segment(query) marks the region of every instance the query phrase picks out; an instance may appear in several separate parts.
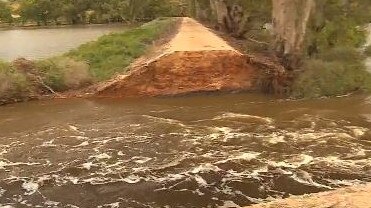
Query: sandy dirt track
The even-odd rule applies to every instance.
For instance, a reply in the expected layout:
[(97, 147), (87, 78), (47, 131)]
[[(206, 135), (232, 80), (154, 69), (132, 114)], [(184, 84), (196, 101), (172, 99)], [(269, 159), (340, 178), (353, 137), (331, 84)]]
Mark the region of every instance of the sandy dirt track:
[(238, 52), (233, 48), (229, 44), (199, 23), (193, 19), (189, 18), (183, 18), (181, 27), (178, 34), (170, 41), (169, 46), (167, 52), (185, 51), (211, 51), (216, 50), (229, 51), (233, 51)]
[(371, 184), (362, 186), (345, 188), (330, 192), (325, 192), (321, 193), (302, 196), (298, 196), (265, 204), (263, 204), (247, 207), (248, 208), (371, 208)]

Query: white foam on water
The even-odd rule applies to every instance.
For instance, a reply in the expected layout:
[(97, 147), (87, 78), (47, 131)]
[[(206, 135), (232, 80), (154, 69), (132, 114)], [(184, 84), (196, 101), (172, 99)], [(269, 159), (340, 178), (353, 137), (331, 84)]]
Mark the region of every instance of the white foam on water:
[(82, 167), (88, 170), (90, 170), (93, 165), (93, 162), (88, 162), (83, 164), (82, 163)]
[(275, 121), (272, 118), (256, 116), (252, 115), (245, 114), (241, 114), (228, 112), (227, 113), (223, 113), (222, 115), (214, 117), (213, 120), (217, 120), (229, 118), (240, 118), (247, 119), (263, 123), (267, 124), (271, 124)]
[(235, 202), (231, 201), (225, 201), (223, 202), (224, 204), (220, 206), (217, 207), (220, 208), (241, 208), (241, 206), (237, 205)]
[(197, 175), (194, 176), (195, 181), (201, 186), (203, 187), (207, 187), (208, 185), (207, 181), (201, 177), (201, 176), (197, 174)]
[(271, 144), (285, 143), (286, 142), (285, 137), (286, 136), (279, 136), (275, 133), (271, 136), (273, 137), (270, 137), (268, 142)]
[(22, 188), (26, 191), (24, 194), (25, 195), (31, 195), (37, 192), (39, 188), (39, 184), (32, 181), (27, 181), (22, 184)]
[(113, 157), (111, 156), (106, 153), (102, 153), (102, 154), (90, 156), (89, 158), (94, 158), (99, 160), (99, 159), (103, 160), (104, 159), (110, 159)]
[(0, 198), (3, 196), (6, 191), (7, 190), (5, 190), (0, 187)]
[(181, 180), (185, 178), (186, 177), (183, 173), (180, 173), (176, 174), (167, 174), (165, 177), (153, 178), (153, 180), (159, 183), (161, 183), (175, 181)]
[(256, 177), (260, 175), (260, 173), (264, 173), (268, 172), (268, 168), (269, 167), (266, 166), (253, 170), (251, 174), (249, 174), (253, 177)]
[(10, 205), (4, 205), (0, 204), (0, 208), (17, 208)]
[(140, 164), (143, 164), (149, 162), (151, 159), (152, 161), (152, 158), (146, 157), (142, 157), (134, 156), (136, 157), (132, 157), (133, 162)]
[(243, 136), (247, 136), (251, 135), (247, 133), (234, 132), (235, 130), (231, 128), (227, 127), (210, 127), (212, 128), (208, 128), (214, 133), (209, 134), (207, 137), (212, 140), (223, 138), (223, 142), (227, 142), (230, 139), (232, 139)]
[(205, 163), (205, 164), (200, 165), (192, 169), (190, 172), (194, 174), (201, 173), (218, 172), (222, 170), (218, 167), (209, 163)]
[(347, 126), (345, 127), (351, 130), (353, 135), (358, 138), (363, 136), (369, 129), (361, 127), (355, 126)]
[(321, 184), (318, 183), (313, 180), (311, 175), (308, 172), (304, 171), (299, 171), (290, 176), (292, 177), (291, 178), (298, 182), (302, 184), (304, 184), (321, 188), (332, 189), (331, 187)]
[(106, 204), (96, 207), (98, 208), (120, 208), (120, 204), (122, 203), (119, 202), (113, 202), (115, 203)]
[(140, 177), (136, 175), (131, 175), (127, 177), (122, 179), (122, 181), (127, 182), (125, 183), (133, 184), (137, 183), (141, 181), (141, 177)]
[(74, 131), (78, 132), (78, 128), (77, 127), (72, 125), (68, 125), (69, 129)]
[(45, 147), (55, 147), (58, 145), (53, 144), (55, 140), (53, 138), (52, 140), (43, 142), (44, 143), (40, 146)]
[(79, 129), (79, 128), (73, 125), (68, 125), (69, 130), (73, 131), (82, 135), (83, 135), (85, 134), (86, 133), (80, 130)]
[(182, 127), (186, 127), (187, 126), (180, 121), (174, 119), (164, 118), (154, 116), (146, 115), (142, 115), (143, 117), (151, 119), (165, 123), (178, 125)]
[(304, 165), (311, 163), (314, 159), (312, 156), (304, 154), (300, 154), (302, 155), (299, 155), (290, 159), (291, 160), (279, 161), (280, 162), (272, 161), (268, 162), (269, 165), (276, 167), (296, 168), (298, 168)]
[(9, 145), (0, 145), (0, 156), (4, 155), (4, 154), (8, 153), (7, 147), (8, 149), (9, 147)]
[(216, 164), (221, 164), (226, 163), (231, 161), (240, 160), (250, 161), (257, 158), (257, 157), (262, 154), (261, 153), (253, 152), (244, 152), (246, 153), (241, 153), (238, 155), (232, 156), (227, 159), (216, 162)]
[(340, 180), (328, 179), (324, 179), (334, 185), (341, 186), (351, 186), (364, 184), (365, 183), (359, 180)]
[(27, 166), (40, 165), (40, 163), (30, 163), (16, 162), (12, 162), (0, 161), (0, 169), (5, 169), (6, 167), (17, 166)]
[(48, 200), (43, 204), (46, 205), (49, 207), (49, 206), (58, 207), (58, 206), (60, 203), (61, 202), (57, 202)]
[(82, 147), (90, 145), (89, 144), (89, 142), (87, 141), (82, 142), (81, 144), (74, 146), (77, 147)]

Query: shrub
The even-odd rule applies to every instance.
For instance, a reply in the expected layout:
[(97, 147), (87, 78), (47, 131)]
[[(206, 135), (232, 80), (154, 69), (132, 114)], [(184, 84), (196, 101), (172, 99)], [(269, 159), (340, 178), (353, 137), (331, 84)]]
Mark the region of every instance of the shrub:
[(0, 62), (0, 101), (2, 102), (10, 100), (19, 100), (27, 98), (31, 92), (29, 82), (28, 84), (27, 77), (23, 74), (18, 72), (8, 63)]
[(360, 51), (353, 47), (339, 46), (341, 47), (336, 47), (327, 50), (318, 55), (318, 58), (327, 62), (339, 61), (345, 63), (358, 63), (363, 61), (365, 57), (363, 55)]
[(364, 65), (360, 62), (357, 61), (350, 63), (343, 62), (338, 60), (336, 61), (327, 61), (316, 59), (318, 60), (308, 60), (303, 67), (303, 73), (300, 74), (295, 81), (292, 88), (292, 94), (294, 97), (307, 98), (311, 98), (325, 96), (332, 96), (341, 95), (358, 90), (371, 91), (371, 74), (366, 71)]
[(36, 62), (36, 69), (39, 73), (43, 79), (44, 83), (56, 91), (64, 91), (70, 89), (77, 89), (86, 85), (92, 82), (92, 78), (89, 72), (89, 66), (85, 63), (81, 61), (76, 61), (70, 58), (62, 57), (58, 57), (50, 59), (43, 60)]

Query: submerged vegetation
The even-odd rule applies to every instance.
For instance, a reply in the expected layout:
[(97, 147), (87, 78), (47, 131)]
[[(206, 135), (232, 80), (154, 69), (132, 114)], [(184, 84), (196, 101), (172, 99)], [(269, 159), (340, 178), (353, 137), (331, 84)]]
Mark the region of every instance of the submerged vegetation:
[(31, 61), (23, 59), (18, 59), (11, 63), (0, 62), (0, 104), (10, 102), (35, 98), (39, 95), (62, 92), (68, 90), (78, 89), (96, 82), (108, 79), (118, 73), (123, 73), (132, 62), (135, 59), (144, 54), (154, 41), (166, 35), (175, 30), (178, 20), (174, 18), (160, 18), (133, 29), (118, 33), (114, 33), (103, 36), (96, 41), (87, 43), (61, 56), (49, 58), (45, 60)]

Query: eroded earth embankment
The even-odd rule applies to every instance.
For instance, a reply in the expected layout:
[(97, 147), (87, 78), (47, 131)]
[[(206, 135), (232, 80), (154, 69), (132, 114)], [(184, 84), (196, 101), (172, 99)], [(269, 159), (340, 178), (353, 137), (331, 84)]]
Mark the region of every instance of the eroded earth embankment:
[(161, 55), (152, 58), (140, 63), (136, 63), (128, 74), (119, 76), (106, 83), (99, 86), (96, 95), (102, 97), (126, 97), (149, 96), (174, 95), (196, 92), (250, 90), (254, 89), (257, 76), (257, 72), (256, 67), (249, 62), (249, 58), (228, 45), (225, 41), (220, 38), (199, 23), (192, 19), (188, 18), (183, 18), (178, 34), (167, 44), (163, 46)]

